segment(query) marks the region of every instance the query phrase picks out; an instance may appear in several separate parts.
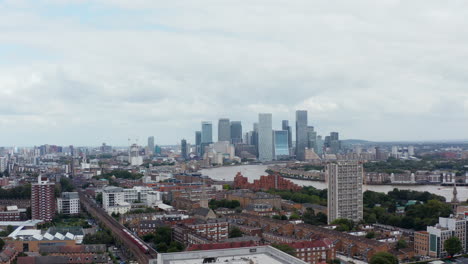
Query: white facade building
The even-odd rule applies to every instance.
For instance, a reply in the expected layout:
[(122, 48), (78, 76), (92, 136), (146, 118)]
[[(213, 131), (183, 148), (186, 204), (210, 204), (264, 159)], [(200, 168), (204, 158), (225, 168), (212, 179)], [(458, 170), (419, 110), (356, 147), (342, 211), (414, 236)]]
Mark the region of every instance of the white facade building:
[(77, 192), (63, 192), (60, 198), (57, 198), (57, 207), (58, 213), (64, 214), (67, 215), (75, 215), (80, 213), (80, 204), (79, 197)]
[(0, 157), (0, 173), (3, 173), (7, 168), (7, 158), (5, 157)]
[(463, 249), (461, 253), (466, 253), (467, 247), (466, 243), (467, 241), (467, 228), (468, 220), (464, 219), (439, 217), (439, 223), (435, 226), (428, 226), (427, 231), (429, 234), (429, 256), (433, 257), (442, 258), (448, 256), (447, 252), (445, 251), (444, 244), (445, 240), (454, 236), (459, 238)]
[(158, 205), (162, 203), (162, 192), (155, 191), (151, 188), (142, 186), (136, 186), (130, 189), (125, 189), (118, 187), (108, 186), (103, 189), (103, 206), (104, 210), (110, 214), (113, 212), (122, 214), (130, 211), (132, 203), (142, 203), (149, 207), (153, 207)]
[(117, 213), (123, 214), (129, 211), (130, 211), (131, 207), (130, 203), (124, 201), (125, 194), (122, 188), (118, 187), (109, 186), (104, 188), (102, 193), (103, 197), (103, 207), (104, 209), (108, 214)]

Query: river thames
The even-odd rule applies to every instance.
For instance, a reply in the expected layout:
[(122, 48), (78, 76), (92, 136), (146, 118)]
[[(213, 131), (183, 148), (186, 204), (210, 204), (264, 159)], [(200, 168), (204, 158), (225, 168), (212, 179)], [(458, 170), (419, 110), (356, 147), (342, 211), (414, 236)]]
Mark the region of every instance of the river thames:
[[(252, 182), (253, 180), (258, 179), (263, 175), (268, 175), (265, 171), (267, 169), (267, 165), (242, 165), (238, 166), (222, 167), (201, 170), (201, 173), (208, 176), (213, 179), (220, 180), (232, 181), (237, 173), (240, 172)], [(407, 190), (426, 191), (445, 197), (446, 201), (450, 201), (452, 198), (453, 187), (434, 185), (363, 185), (363, 191), (369, 190), (373, 191), (386, 193), (395, 188)], [(289, 179), (293, 182), (301, 186), (312, 186), (318, 189), (323, 189), (327, 188), (326, 183), (322, 182)], [(458, 195), (457, 196), (460, 201), (466, 201), (468, 198), (468, 187), (464, 186), (457, 186)]]

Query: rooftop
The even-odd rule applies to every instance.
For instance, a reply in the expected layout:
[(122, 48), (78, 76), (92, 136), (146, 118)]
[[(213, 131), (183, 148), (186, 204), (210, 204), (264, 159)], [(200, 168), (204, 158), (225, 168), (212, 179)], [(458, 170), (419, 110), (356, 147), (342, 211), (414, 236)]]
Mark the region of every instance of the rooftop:
[[(272, 264), (307, 264), (305, 262), (285, 253), (270, 246), (259, 246), (255, 247), (248, 247), (224, 249), (210, 250), (194, 251), (188, 252), (168, 253), (158, 254), (157, 264), (189, 264), (212, 263), (235, 264), (261, 264), (265, 263)], [(153, 264), (157, 260), (151, 260), (150, 263)]]

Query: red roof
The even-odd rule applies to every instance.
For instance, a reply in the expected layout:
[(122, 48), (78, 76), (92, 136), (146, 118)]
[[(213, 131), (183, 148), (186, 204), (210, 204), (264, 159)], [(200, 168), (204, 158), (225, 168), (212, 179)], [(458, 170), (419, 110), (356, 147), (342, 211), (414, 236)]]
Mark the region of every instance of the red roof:
[(297, 249), (300, 248), (312, 248), (323, 247), (327, 247), (333, 243), (328, 239), (326, 238), (324, 239), (317, 240), (311, 241), (302, 241), (290, 243), (291, 246)]

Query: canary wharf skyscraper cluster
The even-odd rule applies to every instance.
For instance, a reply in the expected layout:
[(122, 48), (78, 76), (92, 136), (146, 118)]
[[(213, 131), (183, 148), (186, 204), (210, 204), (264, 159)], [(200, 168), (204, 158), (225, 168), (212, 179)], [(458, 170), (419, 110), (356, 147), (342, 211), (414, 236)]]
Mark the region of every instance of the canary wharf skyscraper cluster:
[(262, 162), (266, 162), (275, 160), (294, 159), (301, 161), (306, 161), (327, 153), (334, 154), (340, 153), (341, 145), (338, 132), (333, 132), (328, 136), (323, 139), (308, 122), (308, 112), (305, 110), (297, 110), (295, 114), (295, 137), (293, 137), (293, 130), (289, 120), (282, 120), (281, 125), (279, 130), (274, 130), (273, 117), (272, 113), (258, 113), (258, 122), (253, 123), (253, 130), (243, 133), (242, 121), (232, 121), (228, 118), (220, 118), (217, 123), (217, 142), (213, 142), (213, 123), (210, 121), (202, 121), (201, 126), (201, 130), (195, 132), (195, 140), (196, 154), (202, 158), (204, 158), (207, 148), (211, 146), (211, 150), (218, 149), (226, 150), (226, 156), (230, 153), (229, 149), (234, 148), (233, 152), (237, 157), (250, 159), (255, 158)]

